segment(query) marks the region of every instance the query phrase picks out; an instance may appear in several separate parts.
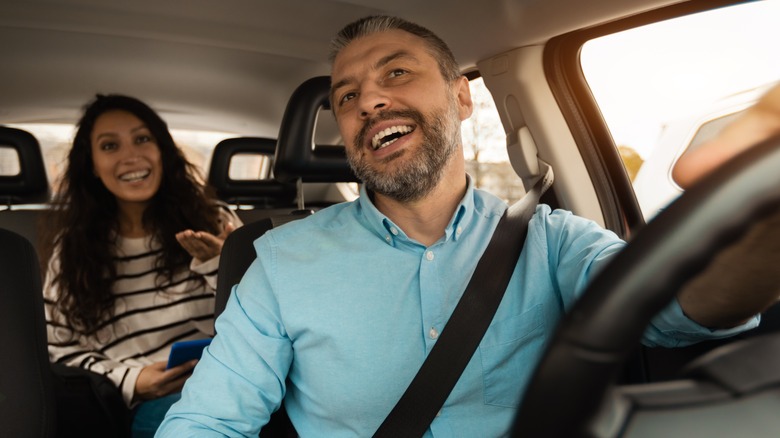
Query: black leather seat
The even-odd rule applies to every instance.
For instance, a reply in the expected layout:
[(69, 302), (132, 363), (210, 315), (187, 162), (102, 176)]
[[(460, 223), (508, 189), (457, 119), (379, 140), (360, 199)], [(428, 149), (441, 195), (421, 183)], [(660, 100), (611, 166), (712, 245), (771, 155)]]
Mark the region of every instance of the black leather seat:
[(0, 360), (0, 436), (9, 437), (25, 436), (32, 437), (55, 437), (56, 415), (54, 389), (51, 371), (49, 365), (40, 272), (35, 249), (29, 241), (17, 233), (4, 229), (0, 229), (0, 325), (0, 334), (5, 352)]
[(33, 135), (26, 131), (10, 127), (0, 126), (0, 148), (9, 148), (17, 154), (19, 173), (11, 175), (0, 174), (0, 227), (11, 230), (30, 240), (33, 244), (37, 244), (37, 222), (43, 206), (50, 199), (50, 190), (46, 174), (45, 166), (38, 140)]
[(230, 174), (230, 169), (233, 158), (240, 155), (265, 156), (272, 163), (277, 143), (276, 139), (257, 137), (239, 137), (224, 140), (217, 144), (212, 154), (208, 175), (208, 183), (215, 191), (218, 198), (236, 207), (236, 212), (244, 223), (250, 223), (261, 218), (288, 213), (295, 208), (296, 188), (293, 182), (281, 182), (274, 179), (233, 179)]
[[(330, 77), (322, 76), (307, 80), (296, 89), (289, 101), (282, 120), (274, 163), (274, 174), (276, 179), (284, 184), (292, 184), (298, 182), (359, 182), (347, 163), (344, 146), (326, 145), (317, 145), (313, 148), (317, 116), (320, 110), (329, 109)], [(233, 286), (238, 283), (255, 256), (253, 242), (268, 230), (287, 222), (307, 216), (312, 212), (301, 205), (299, 209), (288, 214), (271, 216), (246, 225), (233, 232), (225, 241), (220, 261), (216, 296), (215, 317), (219, 316), (224, 309)], [(219, 165), (222, 169), (228, 166)]]
[[(320, 109), (329, 109), (329, 100), (330, 78), (326, 76), (311, 78), (297, 88), (291, 97), (285, 112), (281, 126), (274, 164), (274, 172), (276, 179), (284, 183), (311, 182), (358, 182), (347, 163), (343, 146), (317, 145), (313, 147), (317, 116)], [(215, 308), (215, 317), (219, 316), (224, 309), (234, 285), (238, 283), (256, 256), (253, 245), (254, 241), (271, 228), (312, 214), (312, 210), (306, 210), (302, 204), (298, 210), (286, 215), (268, 217), (246, 225), (233, 232), (225, 241), (220, 259)], [(297, 436), (283, 407), (279, 411), (275, 412), (260, 434), (264, 437), (293, 437)]]
[[(26, 387), (28, 392), (42, 393), (34, 388), (45, 388), (46, 401), (35, 409), (48, 411), (39, 413), (34, 425), (48, 429), (55, 416), (48, 414), (57, 410), (56, 424), (57, 436), (107, 436), (118, 437), (129, 436), (130, 415), (116, 386), (104, 376), (82, 369), (56, 364), (49, 366), (42, 294), (42, 279), (35, 250), (38, 240), (39, 217), (45, 210), (51, 194), (40, 145), (33, 135), (23, 130), (0, 126), (0, 147), (13, 149), (18, 157), (19, 173), (12, 175), (0, 175), (0, 226), (4, 234), (0, 247), (2, 258), (0, 268), (7, 277), (0, 280), (3, 285), (2, 320), (2, 333), (8, 353), (4, 357), (0, 371), (0, 379), (8, 379), (14, 389)], [(31, 364), (17, 370), (17, 366), (30, 360), (16, 360), (16, 352), (40, 347), (46, 370), (39, 372)], [(8, 421), (26, 421), (25, 413), (12, 414), (26, 405), (22, 401), (12, 409), (0, 409), (3, 415), (13, 416)], [(32, 250), (32, 259), (28, 261), (26, 249), (7, 235), (12, 233), (27, 240)], [(27, 327), (10, 328), (19, 315), (25, 315)], [(25, 436), (29, 431), (22, 434), (0, 433), (0, 436)], [(0, 432), (6, 423), (3, 417), (0, 421)], [(35, 381), (25, 370), (38, 376)], [(4, 387), (0, 396), (0, 406), (5, 393)], [(42, 332), (35, 332), (40, 322)]]

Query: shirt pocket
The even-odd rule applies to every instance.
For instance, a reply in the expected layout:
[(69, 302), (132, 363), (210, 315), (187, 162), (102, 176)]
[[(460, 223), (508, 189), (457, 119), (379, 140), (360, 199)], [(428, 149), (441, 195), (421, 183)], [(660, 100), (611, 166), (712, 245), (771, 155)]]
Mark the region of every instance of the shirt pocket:
[(489, 329), (479, 348), (481, 359), (484, 384), (484, 396), (486, 404), (508, 407), (517, 407), (530, 377), (543, 352), (545, 327), (542, 305), (538, 304), (521, 314), (494, 323)]

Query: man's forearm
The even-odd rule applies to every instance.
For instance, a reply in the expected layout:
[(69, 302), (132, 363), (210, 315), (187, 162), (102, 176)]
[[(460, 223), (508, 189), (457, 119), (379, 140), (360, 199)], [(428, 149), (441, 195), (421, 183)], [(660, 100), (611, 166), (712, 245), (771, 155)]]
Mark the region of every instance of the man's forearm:
[(757, 222), (742, 238), (719, 253), (702, 273), (690, 281), (678, 295), (678, 300), (683, 310), (688, 317), (704, 326), (712, 328), (727, 328), (741, 324), (752, 316), (763, 311), (777, 301), (780, 294), (780, 237), (780, 211)]

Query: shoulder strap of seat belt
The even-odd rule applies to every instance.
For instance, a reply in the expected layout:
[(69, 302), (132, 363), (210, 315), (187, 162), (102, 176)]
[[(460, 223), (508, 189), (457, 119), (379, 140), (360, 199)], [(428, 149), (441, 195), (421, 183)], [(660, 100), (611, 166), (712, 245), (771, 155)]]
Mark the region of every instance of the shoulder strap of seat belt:
[(540, 163), (546, 168), (524, 197), (509, 207), (500, 220), (486, 249), (479, 261), (466, 289), (436, 343), (408, 388), (374, 435), (375, 438), (422, 437), (441, 408), (466, 367), (489, 326), (505, 292), (524, 245), (528, 223), (541, 196), (552, 183), (552, 169), (545, 163)]

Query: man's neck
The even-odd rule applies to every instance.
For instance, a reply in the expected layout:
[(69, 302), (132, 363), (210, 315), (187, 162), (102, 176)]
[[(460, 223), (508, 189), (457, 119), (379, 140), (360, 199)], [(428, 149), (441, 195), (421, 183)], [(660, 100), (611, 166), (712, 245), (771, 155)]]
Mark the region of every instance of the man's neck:
[(465, 171), (458, 174), (445, 175), (436, 187), (427, 195), (421, 199), (409, 202), (401, 202), (376, 193), (374, 199), (375, 206), (405, 232), (407, 236), (421, 243), (427, 247), (439, 240), (444, 234), (447, 226), (466, 191), (467, 185)]

